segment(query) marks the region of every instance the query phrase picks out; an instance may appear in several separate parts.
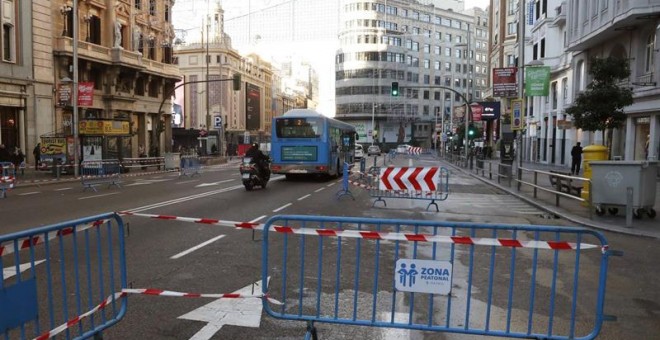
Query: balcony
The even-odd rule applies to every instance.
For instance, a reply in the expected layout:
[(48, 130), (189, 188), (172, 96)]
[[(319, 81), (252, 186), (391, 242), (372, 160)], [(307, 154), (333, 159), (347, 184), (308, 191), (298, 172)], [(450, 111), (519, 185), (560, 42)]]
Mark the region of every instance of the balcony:
[(651, 87), (655, 87), (657, 84), (654, 77), (654, 72), (650, 72), (648, 73), (640, 76), (639, 75), (633, 83), (632, 81), (632, 85), (636, 86)]
[[(167, 78), (180, 79), (180, 73), (177, 65), (161, 63), (156, 61), (145, 58), (140, 53), (126, 50), (119, 48), (111, 48), (86, 42), (78, 41), (78, 56), (83, 59), (98, 62), (104, 64), (113, 64), (138, 69), (144, 72), (149, 72)], [(60, 55), (73, 56), (72, 38), (68, 37), (57, 37), (54, 51), (56, 55)]]
[(555, 16), (552, 22), (552, 25), (555, 26), (564, 25), (566, 22), (566, 2), (562, 2), (560, 5), (555, 8)]

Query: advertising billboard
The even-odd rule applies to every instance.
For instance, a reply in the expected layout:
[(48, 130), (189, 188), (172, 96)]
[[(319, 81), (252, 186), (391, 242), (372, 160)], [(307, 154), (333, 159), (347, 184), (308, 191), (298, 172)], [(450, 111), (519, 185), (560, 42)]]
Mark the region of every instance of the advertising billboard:
[(483, 107), (481, 118), (482, 121), (490, 121), (499, 119), (501, 114), (501, 107), (500, 102), (478, 102), (479, 105)]
[[(175, 90), (174, 95), (172, 99), (172, 127), (179, 128), (185, 128), (185, 114), (184, 110), (185, 96), (185, 86), (180, 86)], [(181, 85), (185, 80), (184, 78), (182, 81), (176, 83), (175, 86)]]
[(507, 67), (505, 68), (493, 68), (493, 95), (496, 97), (501, 97), (505, 98), (518, 97), (517, 80), (517, 67)]
[(260, 98), (261, 96), (259, 87), (250, 83), (246, 83), (246, 130), (260, 130)]

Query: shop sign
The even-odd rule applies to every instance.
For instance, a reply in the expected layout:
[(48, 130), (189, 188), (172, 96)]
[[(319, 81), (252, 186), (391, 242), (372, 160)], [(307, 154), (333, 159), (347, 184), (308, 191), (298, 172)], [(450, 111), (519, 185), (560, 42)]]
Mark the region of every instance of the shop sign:
[(128, 121), (99, 120), (82, 120), (79, 124), (79, 133), (85, 135), (126, 135), (130, 134), (130, 125)]

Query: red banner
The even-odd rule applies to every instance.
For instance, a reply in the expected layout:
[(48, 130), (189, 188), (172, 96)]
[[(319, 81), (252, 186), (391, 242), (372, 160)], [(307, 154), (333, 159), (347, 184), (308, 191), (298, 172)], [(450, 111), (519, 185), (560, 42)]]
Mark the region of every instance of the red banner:
[(94, 82), (79, 82), (78, 87), (78, 106), (93, 106), (94, 86)]

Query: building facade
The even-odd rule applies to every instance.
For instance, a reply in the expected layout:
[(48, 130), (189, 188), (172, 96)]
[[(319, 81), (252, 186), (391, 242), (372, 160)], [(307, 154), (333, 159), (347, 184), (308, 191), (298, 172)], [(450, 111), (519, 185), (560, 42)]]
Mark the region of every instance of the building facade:
[[(658, 159), (660, 144), (660, 87), (658, 83), (658, 75), (660, 71), (658, 36), (660, 32), (660, 2), (641, 0), (618, 1), (614, 0), (588, 1), (568, 0), (564, 2), (567, 10), (568, 50), (573, 51), (574, 56), (572, 64), (575, 75), (573, 82), (573, 92), (577, 94), (585, 89), (590, 80), (588, 72), (590, 60), (594, 58), (616, 57), (628, 60), (630, 64), (631, 74), (628, 80), (621, 85), (630, 87), (633, 91), (634, 103), (624, 109), (627, 115), (625, 126), (614, 133), (611, 154), (628, 160)], [(581, 139), (586, 144), (604, 144), (601, 138), (602, 133), (584, 133)]]
[[(488, 69), (488, 16), (484, 11), (474, 10), (471, 15), (459, 12), (462, 8), (451, 10), (409, 1), (381, 1), (359, 2), (349, 1), (341, 4), (340, 47), (336, 55), (336, 117), (356, 125), (360, 137), (358, 142), (375, 142), (392, 146), (398, 143), (412, 143), (425, 146), (432, 146), (435, 127), (445, 121), (444, 131), (449, 131), (465, 118), (464, 114), (453, 108), (464, 104), (462, 97), (447, 89), (455, 90), (469, 100), (481, 100), (487, 87)], [(401, 90), (399, 96), (391, 96), (391, 82), (398, 82)], [(376, 131), (373, 139), (371, 131)]]
[[(525, 65), (549, 66), (551, 70), (548, 96), (538, 97), (527, 97), (527, 115), (526, 119), (527, 127), (525, 137), (525, 160), (555, 165), (570, 166), (571, 162), (570, 149), (578, 142), (582, 140), (583, 132), (573, 127), (570, 116), (566, 114), (566, 110), (572, 103), (574, 97), (573, 86), (572, 52), (567, 50), (568, 44), (566, 18), (566, 2), (559, 0), (542, 0), (528, 3), (532, 7), (527, 13), (532, 17), (527, 17), (526, 22), (531, 28), (531, 35), (527, 41), (527, 46), (531, 51), (525, 55)], [(524, 66), (526, 68), (535, 66)]]
[[(50, 30), (52, 45), (52, 78), (55, 88), (53, 92), (56, 96), (52, 109), (39, 114), (38, 135), (71, 138), (74, 119), (70, 94), (72, 87), (74, 57), (73, 40), (77, 39), (78, 79), (78, 115), (81, 159), (117, 158), (136, 157), (141, 146), (154, 156), (171, 149), (170, 110), (169, 96), (180, 77), (177, 66), (172, 63), (172, 42), (174, 35), (171, 19), (173, 0), (91, 0), (79, 3), (78, 13), (74, 13), (70, 3), (66, 1), (51, 1), (49, 11), (52, 22)], [(77, 25), (77, 36), (74, 37), (74, 25)]]
[[(35, 91), (43, 90), (41, 85), (37, 90), (35, 85), (35, 71), (39, 70), (38, 75), (40, 80), (46, 83), (48, 97), (52, 97), (51, 89), (47, 84), (50, 78), (44, 75), (40, 68), (43, 63), (44, 54), (33, 55), (33, 44), (41, 44), (43, 41), (33, 42), (33, 22), (45, 25), (49, 22), (43, 6), (48, 5), (48, 1), (36, 1), (32, 4), (26, 1), (8, 0), (2, 0), (2, 6), (0, 6), (0, 18), (2, 26), (0, 58), (0, 142), (9, 152), (13, 152), (18, 146), (25, 154), (30, 154), (35, 140), (34, 136), (35, 110), (36, 101)], [(36, 60), (40, 66), (33, 65)], [(40, 34), (43, 32), (36, 27)]]

